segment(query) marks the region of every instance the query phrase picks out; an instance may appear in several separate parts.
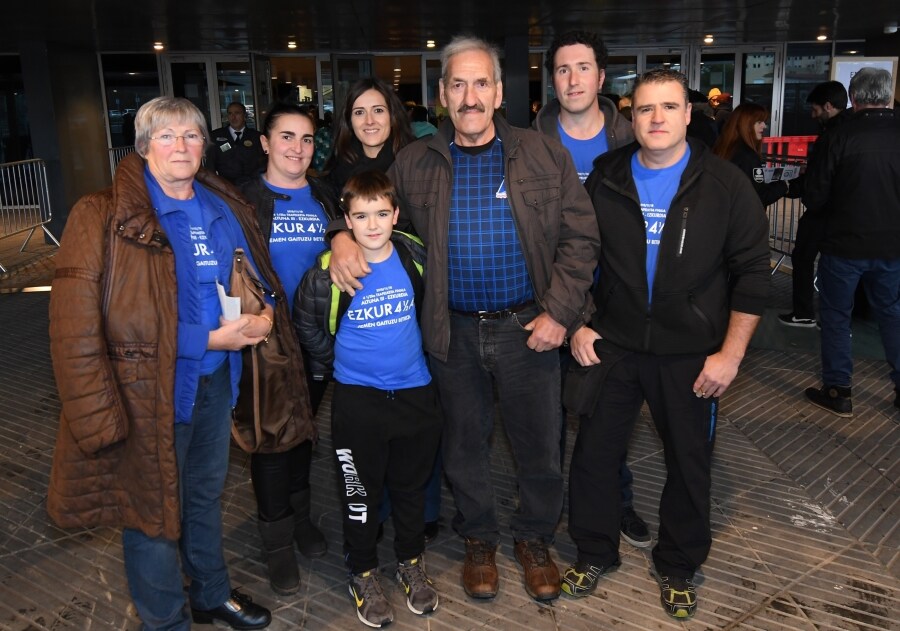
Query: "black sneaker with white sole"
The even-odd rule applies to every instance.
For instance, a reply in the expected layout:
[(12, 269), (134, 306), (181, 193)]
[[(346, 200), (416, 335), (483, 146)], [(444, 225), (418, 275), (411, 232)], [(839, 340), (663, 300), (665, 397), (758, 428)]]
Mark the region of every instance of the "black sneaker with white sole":
[(809, 328), (816, 327), (817, 321), (813, 318), (807, 318), (797, 317), (793, 312), (785, 314), (781, 314), (777, 317), (780, 323), (787, 326)]
[(652, 540), (648, 527), (642, 518), (637, 514), (632, 506), (623, 506), (620, 523), (620, 533), (623, 539), (631, 545), (637, 548), (645, 548), (650, 547)]

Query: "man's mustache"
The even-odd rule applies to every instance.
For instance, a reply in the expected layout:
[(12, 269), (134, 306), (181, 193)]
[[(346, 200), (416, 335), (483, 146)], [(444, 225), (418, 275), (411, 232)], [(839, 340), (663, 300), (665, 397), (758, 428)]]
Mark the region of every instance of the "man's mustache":
[(458, 113), (462, 113), (463, 114), (471, 111), (483, 113), (485, 112), (484, 106), (480, 105), (475, 105), (469, 106), (463, 105), (458, 109)]

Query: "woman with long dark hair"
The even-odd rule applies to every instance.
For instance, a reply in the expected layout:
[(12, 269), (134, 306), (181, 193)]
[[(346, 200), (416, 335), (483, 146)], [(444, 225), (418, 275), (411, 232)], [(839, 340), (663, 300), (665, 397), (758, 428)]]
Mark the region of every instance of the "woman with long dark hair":
[(324, 167), (334, 191), (340, 192), (350, 175), (367, 170), (378, 170), (386, 172), (393, 162), (395, 154), (403, 147), (415, 139), (404, 107), (391, 87), (382, 80), (372, 77), (357, 80), (350, 88), (340, 117), (335, 121), (334, 140), (331, 156)]

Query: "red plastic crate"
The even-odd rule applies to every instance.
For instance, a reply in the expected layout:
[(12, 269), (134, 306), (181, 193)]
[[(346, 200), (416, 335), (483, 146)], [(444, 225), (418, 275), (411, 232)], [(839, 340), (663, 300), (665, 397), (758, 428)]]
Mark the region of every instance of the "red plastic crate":
[(808, 159), (809, 151), (816, 140), (818, 136), (813, 135), (811, 136), (796, 136), (768, 137), (762, 139), (762, 154), (770, 160), (775, 161), (782, 160), (790, 162), (804, 162)]

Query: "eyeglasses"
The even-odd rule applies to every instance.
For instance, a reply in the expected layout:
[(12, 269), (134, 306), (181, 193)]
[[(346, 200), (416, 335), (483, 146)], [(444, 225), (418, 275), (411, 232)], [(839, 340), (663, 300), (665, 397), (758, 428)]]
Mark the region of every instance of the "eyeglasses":
[(195, 132), (191, 132), (183, 135), (165, 134), (161, 134), (155, 137), (151, 137), (150, 140), (156, 140), (160, 146), (168, 147), (169, 146), (173, 146), (178, 138), (181, 138), (187, 146), (199, 146), (204, 144), (206, 139), (203, 135)]

